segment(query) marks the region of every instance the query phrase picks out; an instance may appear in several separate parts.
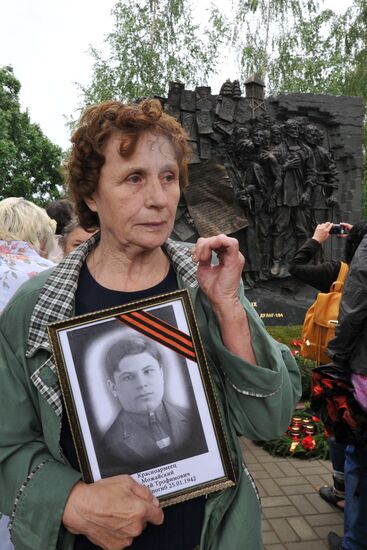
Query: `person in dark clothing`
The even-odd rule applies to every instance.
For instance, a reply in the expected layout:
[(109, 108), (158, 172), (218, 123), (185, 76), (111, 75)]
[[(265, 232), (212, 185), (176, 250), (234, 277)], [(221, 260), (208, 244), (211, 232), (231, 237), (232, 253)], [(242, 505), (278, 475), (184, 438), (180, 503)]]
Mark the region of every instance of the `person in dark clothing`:
[[(307, 239), (297, 251), (290, 262), (289, 269), (290, 274), (303, 282), (312, 286), (322, 292), (328, 292), (333, 282), (337, 279), (341, 264), (341, 260), (331, 260), (325, 261), (319, 264), (313, 264), (309, 263), (316, 255), (320, 253), (323, 243), (327, 241), (330, 235), (330, 230), (333, 224), (330, 221), (317, 225), (312, 238)], [(353, 226), (347, 223), (341, 224), (348, 230), (348, 234), (337, 236), (340, 238), (348, 238), (353, 240), (353, 236), (350, 232)], [(345, 258), (346, 263), (350, 262), (350, 258)]]
[[(333, 224), (329, 221), (321, 224), (317, 225), (312, 238), (306, 240), (296, 253), (290, 264), (289, 271), (291, 275), (323, 292), (328, 292), (333, 282), (337, 279), (341, 264), (341, 260), (328, 260), (316, 265), (309, 263), (319, 253), (322, 248), (323, 243), (327, 241), (330, 235), (330, 230)], [(333, 485), (319, 488), (319, 494), (323, 499), (339, 508), (344, 508), (344, 498), (345, 494), (344, 479), (344, 466), (346, 445), (336, 442), (332, 436), (329, 440), (331, 461), (333, 466)], [(347, 223), (341, 223), (348, 231), (348, 234), (337, 236), (340, 238), (345, 238), (346, 242), (344, 258), (349, 265), (363, 237), (367, 232), (367, 222), (361, 221), (353, 226)]]
[[(367, 222), (364, 223), (365, 234), (353, 258), (343, 293), (335, 336), (329, 343), (328, 350), (333, 362), (347, 371), (350, 375), (354, 390), (354, 396), (360, 407), (360, 412), (366, 414), (367, 362)], [(328, 533), (328, 541), (330, 550), (359, 550), (366, 548), (367, 532), (367, 446), (362, 432), (356, 443), (349, 442), (346, 448), (345, 459), (345, 493), (344, 536), (340, 537), (334, 532)]]

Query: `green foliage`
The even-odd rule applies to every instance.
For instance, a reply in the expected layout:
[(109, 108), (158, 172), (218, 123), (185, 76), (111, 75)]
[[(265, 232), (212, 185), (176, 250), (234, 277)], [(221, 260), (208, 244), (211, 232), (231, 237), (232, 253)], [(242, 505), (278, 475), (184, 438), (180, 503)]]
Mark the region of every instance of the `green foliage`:
[(310, 401), (311, 397), (311, 378), (312, 370), (315, 366), (315, 362), (310, 360), (306, 359), (299, 354), (295, 355), (295, 359), (299, 367), (301, 375), (302, 387), (302, 392), (301, 401), (303, 402)]
[(315, 362), (304, 358), (300, 354), (300, 337), (302, 330), (302, 325), (293, 325), (291, 326), (270, 326), (266, 328), (273, 338), (282, 343), (288, 345), (297, 363), (300, 370), (302, 383), (302, 393), (301, 400), (302, 402), (309, 401), (311, 397), (311, 372), (315, 365)]
[(278, 62), (279, 44), (285, 34), (303, 21), (305, 14), (310, 15), (316, 13), (319, 7), (319, 0), (233, 0), (233, 16), (230, 20), (225, 14), (221, 14), (231, 31), (231, 43), (238, 55), (242, 81), (250, 74), (256, 72), (260, 76), (267, 79), (269, 89), (269, 75)]
[(14, 77), (12, 67), (2, 67), (0, 71), (0, 199), (12, 196), (21, 196), (27, 199), (43, 204), (48, 201), (59, 196), (59, 188), (62, 184), (63, 180), (60, 168), (62, 153), (61, 149), (55, 145), (45, 136), (37, 125), (31, 122), (28, 113), (21, 111), (19, 100), (20, 82)]
[(114, 30), (104, 39), (109, 53), (103, 54), (94, 48), (90, 52), (94, 61), (92, 83), (86, 87), (81, 86), (84, 105), (112, 99), (133, 100), (143, 96), (164, 95), (170, 81), (182, 81), (188, 86), (206, 83), (208, 77), (215, 69), (217, 53), (221, 43), (222, 29), (221, 20), (213, 13), (209, 30), (200, 30), (192, 21), (192, 6), (188, 0), (118, 0), (113, 10), (114, 22)]

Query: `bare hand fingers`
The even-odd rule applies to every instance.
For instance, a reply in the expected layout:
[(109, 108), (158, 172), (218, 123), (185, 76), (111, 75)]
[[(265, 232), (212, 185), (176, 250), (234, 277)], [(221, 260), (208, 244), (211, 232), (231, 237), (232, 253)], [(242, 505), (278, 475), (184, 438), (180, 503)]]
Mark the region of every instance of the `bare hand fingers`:
[(153, 495), (149, 488), (137, 482), (132, 478), (130, 478), (132, 482), (131, 487), (130, 487), (132, 491), (135, 495), (141, 499), (158, 507), (159, 506), (159, 502), (157, 498)]
[(199, 238), (193, 250), (192, 255), (193, 261), (198, 262), (201, 264), (211, 264), (212, 251), (218, 255), (220, 261), (224, 260), (225, 258), (236, 257), (238, 256), (239, 248), (237, 239), (232, 238), (222, 234), (216, 236), (207, 238)]

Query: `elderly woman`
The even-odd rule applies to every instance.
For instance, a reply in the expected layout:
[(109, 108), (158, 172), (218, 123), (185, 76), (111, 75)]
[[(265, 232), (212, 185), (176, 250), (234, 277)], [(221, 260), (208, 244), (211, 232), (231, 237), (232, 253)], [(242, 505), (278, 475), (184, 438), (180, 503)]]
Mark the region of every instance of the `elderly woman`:
[[(186, 184), (189, 152), (185, 133), (179, 124), (163, 111), (158, 100), (145, 100), (139, 104), (127, 105), (117, 102), (109, 102), (88, 108), (72, 138), (73, 145), (69, 165), (69, 185), (80, 221), (85, 229), (100, 226), (100, 231), (66, 257), (53, 270), (31, 280), (7, 307), (0, 321), (0, 412), (7, 421), (0, 424), (0, 508), (11, 515), (11, 532), (17, 549), (119, 549), (128, 547), (148, 550), (191, 550), (200, 544), (201, 550), (243, 549), (244, 540), (251, 550), (261, 550), (260, 505), (254, 483), (243, 461), (237, 435), (258, 439), (274, 438), (285, 430), (300, 394), (300, 376), (289, 350), (272, 339), (245, 297), (240, 282), (244, 259), (239, 252), (237, 240), (222, 235), (200, 239), (193, 249), (168, 239), (173, 227), (180, 191)], [(67, 418), (64, 414), (46, 327), (51, 322), (179, 289), (189, 288), (212, 375), (237, 477), (236, 487), (165, 508), (165, 514), (149, 490), (127, 475), (109, 477), (88, 485), (82, 481)]]

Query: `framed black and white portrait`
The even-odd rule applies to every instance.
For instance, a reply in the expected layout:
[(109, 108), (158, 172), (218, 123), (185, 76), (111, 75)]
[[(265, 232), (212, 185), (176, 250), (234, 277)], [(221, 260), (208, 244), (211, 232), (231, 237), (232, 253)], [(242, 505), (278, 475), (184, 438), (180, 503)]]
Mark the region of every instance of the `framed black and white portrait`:
[(164, 505), (171, 504), (233, 485), (235, 481), (229, 453), (202, 345), (188, 291), (181, 290), (175, 292), (51, 324), (48, 329), (62, 392), (83, 477), (86, 483), (121, 474), (128, 474), (151, 490)]

